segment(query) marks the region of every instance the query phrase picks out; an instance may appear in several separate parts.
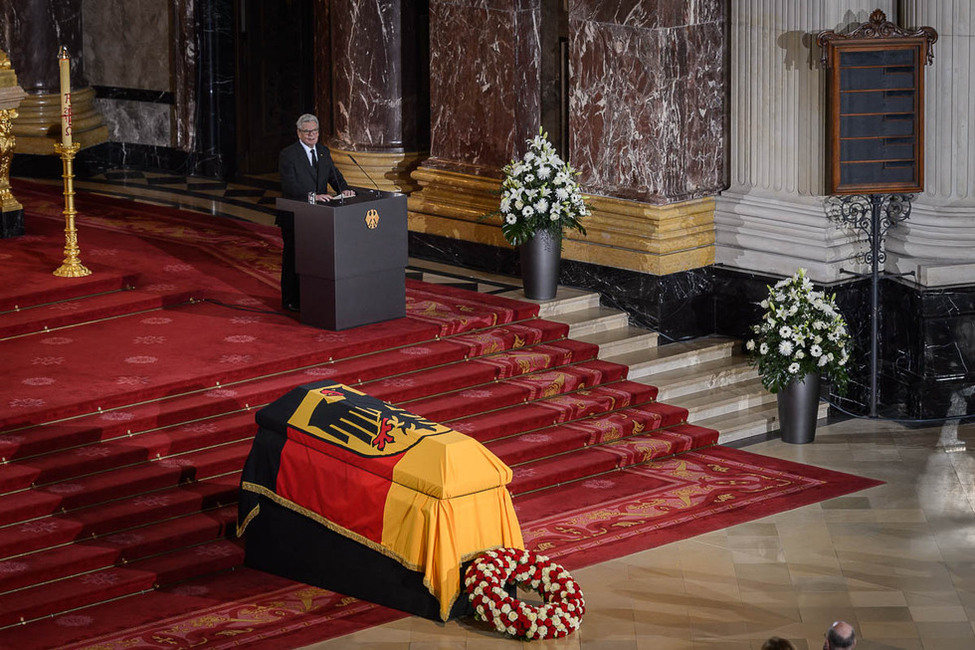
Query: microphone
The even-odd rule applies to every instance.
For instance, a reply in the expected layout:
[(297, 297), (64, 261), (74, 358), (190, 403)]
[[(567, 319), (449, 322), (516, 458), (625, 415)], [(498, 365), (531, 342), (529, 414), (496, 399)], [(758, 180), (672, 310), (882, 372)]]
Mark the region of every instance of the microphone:
[[(348, 154), (347, 154), (349, 158), (369, 181), (374, 185), (377, 194), (381, 193), (377, 183), (373, 179), (365, 170), (356, 160), (349, 152)], [(367, 190), (370, 188), (366, 188)], [(369, 190), (370, 192), (373, 190)]]

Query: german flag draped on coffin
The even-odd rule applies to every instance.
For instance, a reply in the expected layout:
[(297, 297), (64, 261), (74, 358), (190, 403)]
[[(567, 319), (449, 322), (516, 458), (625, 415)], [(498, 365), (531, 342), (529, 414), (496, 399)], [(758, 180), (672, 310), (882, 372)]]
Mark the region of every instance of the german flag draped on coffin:
[[(380, 566), (388, 557), (417, 576), (436, 601), (440, 620), (447, 620), (460, 593), (460, 565), (483, 551), (497, 547), (523, 547), (523, 540), (508, 490), (512, 470), (474, 439), (341, 384), (324, 382), (298, 387), (256, 414), (259, 429), (243, 471), (239, 505), (238, 536), (247, 533), (247, 564), (347, 594), (425, 615), (392, 593), (400, 583), (388, 583), (389, 568)], [(304, 553), (312, 557), (293, 558), (294, 553)]]

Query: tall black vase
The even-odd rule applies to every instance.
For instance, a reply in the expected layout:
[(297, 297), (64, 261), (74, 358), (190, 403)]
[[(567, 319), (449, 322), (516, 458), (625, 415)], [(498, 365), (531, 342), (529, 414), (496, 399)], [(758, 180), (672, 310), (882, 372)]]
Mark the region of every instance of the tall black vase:
[(813, 442), (818, 416), (820, 388), (820, 377), (818, 373), (813, 372), (807, 374), (801, 379), (793, 382), (778, 391), (777, 400), (780, 429), (783, 442), (795, 444), (805, 444)]
[(550, 300), (556, 296), (559, 278), (561, 253), (561, 234), (554, 235), (548, 230), (538, 230), (530, 240), (520, 246), (520, 253), (523, 285), (526, 298), (534, 300)]

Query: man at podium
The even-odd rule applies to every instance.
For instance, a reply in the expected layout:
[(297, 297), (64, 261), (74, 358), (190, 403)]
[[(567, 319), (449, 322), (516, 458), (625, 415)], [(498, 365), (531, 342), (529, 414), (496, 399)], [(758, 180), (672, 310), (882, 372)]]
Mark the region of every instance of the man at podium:
[[(279, 166), (282, 194), (285, 198), (304, 201), (329, 201), (339, 196), (349, 197), (355, 194), (334, 164), (327, 148), (319, 144), (319, 121), (313, 114), (302, 114), (296, 122), (298, 141), (282, 150), (279, 157)], [(299, 277), (295, 269), (294, 216), (291, 212), (277, 211), (276, 223), (281, 229), (283, 242), (281, 280), (282, 307), (291, 311), (300, 311), (300, 296)], [(329, 185), (335, 193), (329, 195)]]

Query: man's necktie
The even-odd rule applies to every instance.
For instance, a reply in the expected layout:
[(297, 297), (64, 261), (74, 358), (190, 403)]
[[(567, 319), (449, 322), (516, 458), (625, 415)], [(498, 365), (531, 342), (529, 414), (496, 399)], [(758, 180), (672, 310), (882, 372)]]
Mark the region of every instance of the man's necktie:
[(318, 161), (317, 152), (315, 148), (311, 149), (311, 156), (312, 164), (313, 168), (317, 170), (318, 168)]

